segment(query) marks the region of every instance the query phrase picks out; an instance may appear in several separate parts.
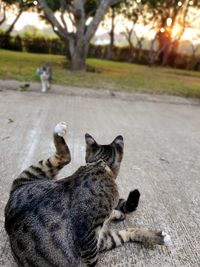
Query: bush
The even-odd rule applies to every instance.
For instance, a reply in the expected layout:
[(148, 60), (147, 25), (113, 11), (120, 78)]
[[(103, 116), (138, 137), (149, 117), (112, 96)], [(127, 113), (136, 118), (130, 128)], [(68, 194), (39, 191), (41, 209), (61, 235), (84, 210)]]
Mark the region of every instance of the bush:
[(2, 32), (0, 34), (0, 48), (11, 50), (18, 51), (22, 51), (22, 40), (20, 36), (19, 35), (15, 36), (14, 37), (6, 34)]
[(67, 53), (67, 48), (60, 39), (56, 38), (46, 38), (43, 36), (34, 36), (26, 35), (23, 37), (18, 36), (20, 35), (14, 36), (7, 35), (3, 32), (0, 32), (0, 48), (17, 51), (23, 51), (35, 53), (51, 54), (66, 55)]
[(23, 40), (23, 46), (25, 51), (34, 53), (53, 54), (59, 54), (63, 55), (66, 54), (66, 48), (64, 44), (57, 38), (49, 39), (47, 39), (43, 37), (24, 37)]

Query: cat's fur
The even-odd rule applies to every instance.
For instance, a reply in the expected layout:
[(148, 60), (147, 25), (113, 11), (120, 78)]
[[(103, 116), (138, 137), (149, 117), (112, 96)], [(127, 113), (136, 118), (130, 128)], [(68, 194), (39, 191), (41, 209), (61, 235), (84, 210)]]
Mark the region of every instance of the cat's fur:
[[(124, 145), (122, 136), (117, 136), (110, 145), (98, 145), (90, 135), (86, 134), (86, 159), (87, 165), (81, 167), (71, 176), (57, 181), (55, 178), (61, 168), (70, 162), (71, 157), (70, 152), (63, 137), (66, 131), (66, 126), (63, 122), (56, 126), (54, 133), (54, 140), (56, 152), (53, 156), (46, 160), (40, 161), (37, 165), (33, 165), (23, 171), (13, 183), (8, 202), (5, 211), (5, 227), (9, 236), (11, 248), (14, 256), (17, 262), (20, 267), (55, 267), (80, 266), (83, 261), (88, 266), (95, 266), (97, 262), (99, 252), (111, 249), (124, 243), (134, 241), (154, 244), (167, 245), (170, 241), (170, 236), (160, 231), (152, 231), (135, 228), (130, 228), (118, 231), (110, 230), (108, 222), (111, 219), (125, 219), (124, 213), (120, 211), (128, 212), (136, 208), (139, 200), (139, 193), (136, 189), (133, 193), (133, 197), (129, 204), (134, 204), (128, 208), (124, 200), (119, 201), (119, 196), (116, 182), (115, 182), (123, 155), (123, 147)], [(118, 205), (118, 210), (113, 210)], [(135, 204), (133, 200), (135, 197)]]

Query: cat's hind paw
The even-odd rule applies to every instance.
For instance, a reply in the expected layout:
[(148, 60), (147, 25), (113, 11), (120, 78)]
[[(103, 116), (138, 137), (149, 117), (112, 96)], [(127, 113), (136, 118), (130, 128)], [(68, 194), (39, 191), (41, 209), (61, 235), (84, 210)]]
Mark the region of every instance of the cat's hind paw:
[(57, 124), (54, 129), (54, 133), (57, 134), (57, 135), (62, 137), (66, 134), (67, 130), (67, 126), (65, 122), (61, 122)]

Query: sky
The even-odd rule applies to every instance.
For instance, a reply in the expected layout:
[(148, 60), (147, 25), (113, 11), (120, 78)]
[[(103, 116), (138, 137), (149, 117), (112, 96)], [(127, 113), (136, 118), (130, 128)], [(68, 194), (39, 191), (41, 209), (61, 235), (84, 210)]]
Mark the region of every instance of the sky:
[[(39, 19), (37, 13), (31, 12), (23, 12), (21, 16), (17, 23), (16, 22), (15, 28), (18, 32), (19, 31), (25, 26), (28, 25), (32, 25), (42, 29), (42, 28), (49, 27), (49, 25), (45, 24), (45, 22)], [(13, 14), (11, 12), (8, 16), (7, 24), (8, 22), (8, 24), (12, 22), (13, 18)]]
[[(35, 26), (40, 29), (49, 28), (49, 25), (45, 23), (45, 22), (41, 20), (36, 12), (24, 12), (21, 16), (17, 23), (16, 22), (15, 29), (19, 32), (23, 27), (27, 25), (31, 25)], [(181, 39), (184, 40), (188, 40), (192, 41), (192, 39), (196, 39), (195, 41), (199, 42), (199, 40), (194, 37), (198, 34), (197, 29), (187, 28)], [(149, 37), (149, 27), (144, 27), (144, 26), (140, 24), (136, 26), (136, 30), (137, 34), (142, 35), (148, 35)], [(100, 35), (107, 32), (109, 27), (110, 26), (104, 27), (100, 26), (97, 31), (95, 35)], [(116, 24), (116, 28), (115, 32), (119, 34), (122, 30), (122, 23), (120, 23), (120, 19), (118, 19), (118, 23)], [(8, 14), (8, 18), (7, 23), (11, 23), (13, 19), (13, 13), (9, 13), (11, 14)], [(174, 33), (175, 35), (177, 30), (178, 32), (178, 27), (174, 29)], [(108, 23), (109, 25), (109, 20)]]

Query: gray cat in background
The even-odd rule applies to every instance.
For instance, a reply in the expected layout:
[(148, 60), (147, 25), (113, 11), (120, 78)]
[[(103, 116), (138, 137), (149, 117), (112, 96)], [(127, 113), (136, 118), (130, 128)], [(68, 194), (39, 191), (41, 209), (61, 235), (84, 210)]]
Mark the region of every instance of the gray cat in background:
[[(99, 145), (90, 134), (85, 134), (86, 146), (86, 165), (79, 168), (75, 173), (68, 177), (63, 179), (57, 180), (55, 178), (58, 173), (71, 159), (70, 151), (63, 137), (66, 132), (66, 124), (62, 122), (55, 127), (54, 134), (54, 141), (56, 149), (56, 153), (46, 160), (42, 160), (26, 169), (14, 181), (11, 190), (9, 199), (5, 209), (5, 228), (9, 236), (10, 243), (13, 254), (16, 261), (20, 267), (78, 267), (83, 263), (87, 266), (95, 266), (98, 260), (99, 253), (119, 246), (126, 242), (141, 242), (152, 245), (169, 245), (171, 241), (170, 236), (163, 231), (154, 231), (135, 228), (130, 228), (122, 230), (114, 230), (110, 229), (109, 221), (114, 220), (124, 220), (128, 208), (126, 201), (120, 200), (116, 181), (123, 155), (124, 143), (122, 136), (117, 136), (110, 145)], [(132, 203), (132, 211), (137, 207), (139, 196), (139, 190), (132, 191), (134, 197)]]
[(51, 88), (52, 74), (52, 67), (50, 63), (45, 63), (42, 67), (37, 69), (37, 73), (40, 77), (41, 83), (41, 92), (45, 93), (45, 92)]

